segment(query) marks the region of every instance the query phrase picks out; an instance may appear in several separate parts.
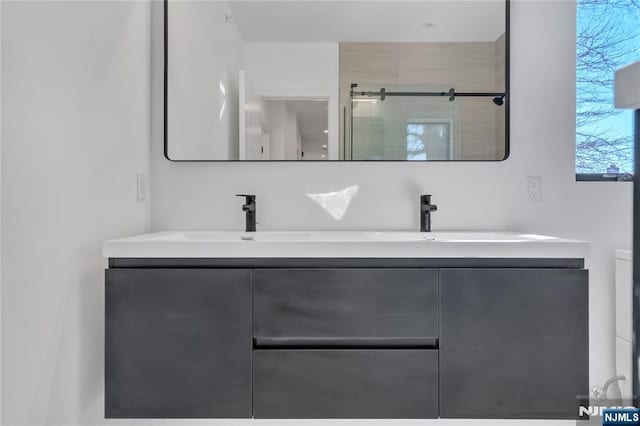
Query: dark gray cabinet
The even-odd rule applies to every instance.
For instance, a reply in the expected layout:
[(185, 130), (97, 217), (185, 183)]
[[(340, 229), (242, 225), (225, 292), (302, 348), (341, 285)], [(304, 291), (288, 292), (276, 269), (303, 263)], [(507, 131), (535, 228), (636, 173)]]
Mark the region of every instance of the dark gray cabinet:
[(259, 418), (435, 418), (438, 414), (438, 350), (405, 350), (401, 349), (385, 350), (359, 350), (339, 349), (335, 350), (256, 350), (254, 357), (254, 417)]
[(581, 259), (470, 259), (146, 259), (111, 259), (106, 275), (105, 414), (112, 418), (468, 418), (575, 418), (576, 397), (588, 394), (588, 275)]
[(239, 269), (110, 269), (106, 271), (105, 388), (105, 416), (112, 418), (227, 418), (252, 416), (252, 376), (251, 271)]
[(440, 269), (441, 306), (440, 365), (440, 417), (456, 418), (576, 418), (576, 396), (588, 394), (588, 278), (586, 270), (532, 269)]

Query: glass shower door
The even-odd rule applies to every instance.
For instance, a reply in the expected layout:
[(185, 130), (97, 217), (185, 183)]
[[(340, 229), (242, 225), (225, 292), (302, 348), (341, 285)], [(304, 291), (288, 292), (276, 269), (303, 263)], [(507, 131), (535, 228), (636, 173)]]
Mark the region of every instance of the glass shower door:
[[(388, 96), (361, 96), (357, 95), (352, 97), (350, 104), (351, 112), (348, 135), (346, 142), (346, 159), (363, 161), (372, 160), (418, 161), (433, 160), (451, 160), (455, 158), (456, 150), (460, 150), (461, 132), (461, 118), (460, 101), (450, 101), (448, 97)], [(386, 87), (386, 91), (428, 91), (425, 87), (417, 88), (400, 87)], [(356, 90), (378, 93), (381, 88), (360, 86)]]

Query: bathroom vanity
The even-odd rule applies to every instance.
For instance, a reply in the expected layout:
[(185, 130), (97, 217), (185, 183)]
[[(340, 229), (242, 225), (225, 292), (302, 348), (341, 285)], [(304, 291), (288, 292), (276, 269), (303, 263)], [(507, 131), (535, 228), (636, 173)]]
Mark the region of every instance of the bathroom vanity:
[(103, 250), (110, 263), (106, 272), (105, 417), (115, 418), (575, 418), (577, 396), (588, 394), (588, 273), (584, 268), (589, 244), (560, 238), (512, 233), (312, 232), (166, 232), (106, 242)]

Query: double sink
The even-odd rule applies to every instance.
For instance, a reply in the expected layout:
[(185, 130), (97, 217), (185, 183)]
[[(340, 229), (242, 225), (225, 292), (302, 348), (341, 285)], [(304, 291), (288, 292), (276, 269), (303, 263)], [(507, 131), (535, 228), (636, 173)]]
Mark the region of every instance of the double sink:
[(579, 258), (588, 257), (588, 243), (556, 237), (526, 233), (494, 231), (480, 232), (447, 231), (439, 232), (375, 231), (269, 231), (247, 232), (223, 231), (168, 231), (108, 241), (104, 244), (103, 255), (108, 258), (129, 257), (150, 258), (157, 257), (172, 258), (286, 257), (298, 258), (321, 257), (419, 257), (423, 258), (466, 257), (509, 257), (536, 258), (542, 257)]
[(524, 234), (501, 232), (432, 232), (428, 233), (420, 232), (401, 232), (385, 231), (381, 232), (367, 231), (271, 231), (249, 232), (219, 231), (191, 231), (187, 232), (165, 232), (149, 235), (137, 239), (148, 241), (182, 241), (215, 242), (251, 241), (262, 242), (297, 242), (301, 241), (338, 242), (392, 242), (405, 241), (409, 242), (420, 241), (453, 242), (523, 242), (555, 240), (559, 238), (554, 237), (530, 234)]

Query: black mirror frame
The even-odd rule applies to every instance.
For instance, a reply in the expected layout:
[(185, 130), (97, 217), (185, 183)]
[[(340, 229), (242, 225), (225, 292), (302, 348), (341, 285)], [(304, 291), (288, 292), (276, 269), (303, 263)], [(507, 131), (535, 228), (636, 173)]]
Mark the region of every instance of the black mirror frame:
[[(507, 160), (510, 155), (510, 14), (511, 0), (505, 0), (505, 94), (503, 107), (505, 108), (505, 154), (502, 159), (494, 160), (422, 160), (418, 161), (398, 160), (308, 160), (304, 162), (331, 163), (430, 163), (453, 162), (501, 162)], [(163, 9), (164, 32), (163, 33), (164, 52), (163, 65), (164, 70), (163, 81), (164, 90), (163, 97), (163, 137), (164, 147), (163, 152), (166, 159), (172, 162), (183, 163), (198, 162), (209, 162), (216, 163), (221, 162), (244, 163), (295, 163), (303, 160), (179, 160), (171, 159), (168, 154), (168, 39), (168, 6), (169, 0), (164, 0)]]

